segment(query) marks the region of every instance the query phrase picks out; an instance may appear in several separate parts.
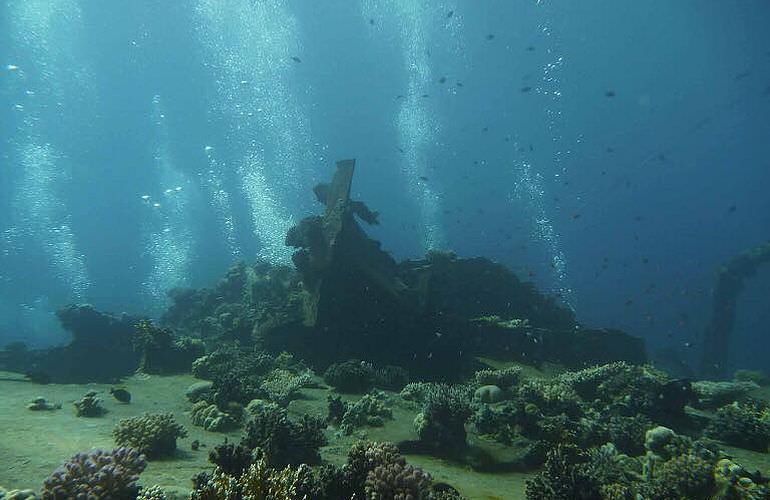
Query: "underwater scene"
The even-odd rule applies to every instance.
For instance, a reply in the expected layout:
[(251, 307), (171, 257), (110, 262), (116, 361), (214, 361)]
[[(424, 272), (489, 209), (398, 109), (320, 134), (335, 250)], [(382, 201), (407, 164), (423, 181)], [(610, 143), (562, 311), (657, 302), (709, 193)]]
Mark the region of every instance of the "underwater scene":
[(0, 5), (0, 500), (451, 500), (770, 500), (770, 21), (770, 2), (687, 0), (1, 0)]

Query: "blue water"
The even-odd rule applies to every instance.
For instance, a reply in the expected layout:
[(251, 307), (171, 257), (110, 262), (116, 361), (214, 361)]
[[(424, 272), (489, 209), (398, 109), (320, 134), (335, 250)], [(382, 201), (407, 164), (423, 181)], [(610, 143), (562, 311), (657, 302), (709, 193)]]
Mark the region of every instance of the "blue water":
[[(370, 230), (396, 258), (416, 257), (433, 248), (451, 250), (462, 256), (484, 255), (506, 264), (545, 291), (559, 295), (586, 325), (616, 327), (647, 339), (652, 353), (667, 349), (684, 358), (697, 356), (699, 337), (710, 316), (710, 294), (717, 268), (730, 257), (770, 239), (770, 38), (768, 1), (719, 2), (654, 0), (609, 2), (368, 0), (352, 1), (205, 0), (105, 2), (94, 0), (8, 0), (0, 4), (0, 344), (22, 339), (39, 346), (65, 341), (51, 312), (69, 302), (90, 302), (100, 309), (154, 315), (163, 311), (169, 287), (210, 285), (237, 259), (289, 262), (282, 234), (294, 222), (318, 209), (311, 186), (330, 177), (336, 159), (357, 158), (354, 195), (381, 213), (381, 226)], [(740, 301), (733, 364), (760, 367), (768, 345), (770, 270), (764, 269), (748, 285)]]

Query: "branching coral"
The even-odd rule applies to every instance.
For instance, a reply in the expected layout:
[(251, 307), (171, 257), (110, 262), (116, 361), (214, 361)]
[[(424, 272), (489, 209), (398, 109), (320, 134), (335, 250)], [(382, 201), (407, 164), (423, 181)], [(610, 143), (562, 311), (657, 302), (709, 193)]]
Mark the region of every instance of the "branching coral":
[(286, 369), (278, 368), (269, 373), (260, 385), (260, 388), (268, 399), (280, 405), (286, 405), (293, 399), (298, 397), (300, 389), (311, 385), (311, 378), (309, 373), (296, 374)]
[(474, 376), (474, 381), (477, 386), (493, 385), (503, 389), (507, 389), (517, 384), (521, 378), (521, 368), (516, 366), (498, 370), (488, 369), (477, 371)]
[(256, 406), (253, 410), (253, 416), (246, 425), (246, 432), (241, 444), (250, 449), (261, 448), (269, 465), (277, 467), (289, 464), (308, 463), (312, 464), (318, 462), (320, 458), (318, 449), (326, 443), (326, 439), (323, 433), (326, 424), (320, 419), (305, 415), (296, 423), (288, 418), (286, 410), (272, 404)]
[(139, 476), (146, 466), (146, 462), (143, 456), (136, 450), (128, 448), (116, 448), (110, 452), (99, 450), (77, 454), (59, 468), (45, 481), (42, 493), (43, 500), (68, 500), (80, 498), (107, 498), (115, 500), (132, 500), (136, 498), (139, 490), (136, 484)]
[(384, 420), (393, 418), (391, 409), (386, 406), (387, 398), (384, 393), (378, 392), (374, 392), (364, 396), (353, 404), (347, 407), (340, 421), (340, 430), (344, 433), (349, 435), (353, 433), (355, 429), (364, 426), (369, 426), (378, 427), (384, 425)]
[(177, 423), (171, 413), (161, 413), (159, 414), (145, 414), (141, 416), (131, 417), (120, 420), (113, 430), (113, 436), (117, 445), (134, 448), (149, 458), (154, 458), (171, 454), (176, 448), (176, 439), (187, 437), (187, 432), (184, 427)]
[(421, 411), (414, 420), (414, 425), (420, 440), (429, 447), (442, 453), (455, 453), (462, 450), (466, 447), (466, 438), (465, 423), (472, 413), (471, 401), (472, 397), (471, 389), (466, 386), (452, 386), (439, 384), (427, 393), (426, 400)]

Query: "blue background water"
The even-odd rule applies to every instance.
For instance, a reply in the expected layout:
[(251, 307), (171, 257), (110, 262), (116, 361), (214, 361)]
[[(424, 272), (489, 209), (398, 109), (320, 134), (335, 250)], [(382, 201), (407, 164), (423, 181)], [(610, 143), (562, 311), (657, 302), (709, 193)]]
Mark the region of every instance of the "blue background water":
[[(721, 262), (770, 238), (770, 51), (769, 2), (637, 1), (346, 1), (209, 0), (105, 2), (94, 0), (7, 0), (0, 5), (0, 342), (25, 339), (39, 346), (63, 340), (51, 312), (69, 301), (90, 302), (101, 309), (149, 314), (162, 312), (168, 287), (210, 285), (235, 259), (288, 261), (282, 233), (293, 222), (317, 209), (309, 189), (330, 176), (335, 159), (354, 157), (359, 161), (354, 194), (381, 213), (381, 225), (370, 230), (397, 257), (417, 257), (430, 248), (450, 249), (463, 256), (485, 255), (508, 265), (547, 292), (561, 295), (586, 325), (619, 327), (649, 339), (651, 346), (687, 357), (698, 350), (698, 337), (708, 319), (714, 275)], [(750, 282), (741, 301), (734, 350), (742, 365), (760, 366), (768, 345), (770, 270), (764, 269)]]

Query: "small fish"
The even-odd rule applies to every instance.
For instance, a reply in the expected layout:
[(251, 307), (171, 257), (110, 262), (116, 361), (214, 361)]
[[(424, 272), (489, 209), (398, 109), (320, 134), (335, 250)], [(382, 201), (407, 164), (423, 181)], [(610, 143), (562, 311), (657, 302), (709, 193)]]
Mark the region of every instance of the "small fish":
[(400, 148), (397, 148), (400, 153), (405, 153), (404, 149), (403, 149), (399, 147)]
[(576, 220), (580, 218), (581, 216), (581, 214), (577, 213), (579, 214), (574, 214), (572, 217), (573, 220)]
[(688, 341), (687, 341), (683, 343), (683, 346), (687, 348), (691, 348), (693, 345), (693, 343)]
[(150, 195), (142, 195), (141, 198), (144, 201), (148, 201), (150, 199)]
[(299, 63), (301, 63), (302, 62), (300, 58), (296, 56), (292, 56), (291, 58), (294, 62)]
[(438, 81), (438, 83), (443, 84), (446, 82), (447, 78), (445, 76), (441, 76)]
[(625, 306), (627, 306), (627, 307), (632, 305), (633, 304), (633, 300), (629, 299), (625, 301)]
[(526, 48), (527, 51), (531, 52), (535, 50), (535, 47), (531, 45)]
[(9, 64), (6, 67), (6, 69), (9, 71), (16, 71), (20, 68), (17, 65)]
[(401, 94), (397, 95), (395, 99), (397, 100), (400, 99), (404, 99), (407, 97), (404, 95)]
[(369, 19), (369, 24), (373, 26), (374, 24), (375, 26), (375, 20), (372, 18)]
[(427, 94), (422, 94), (421, 97), (424, 98), (428, 98), (429, 96), (429, 94), (425, 93)]
[(454, 12), (455, 11), (451, 10), (447, 12), (446, 17), (448, 19), (453, 17)]
[(606, 96), (604, 97), (615, 97), (616, 95), (615, 91), (611, 90), (607, 90), (604, 95)]
[(525, 93), (527, 93), (531, 91), (532, 89), (532, 87), (530, 86), (525, 86), (520, 89), (520, 92)]
[(643, 264), (647, 264), (649, 263), (649, 259), (645, 257), (641, 259)]
[(607, 147), (605, 152), (612, 153), (615, 151), (614, 148), (610, 147)]
[(488, 34), (487, 36), (486, 34), (486, 39), (489, 40), (493, 40), (495, 37), (495, 35), (493, 34)]
[[(464, 85), (463, 83), (458, 81), (457, 83), (456, 81), (456, 86), (459, 87), (463, 87)], [(769, 92), (770, 91), (770, 87), (768, 87)]]
[(734, 80), (737, 81), (749, 76), (751, 74), (750, 71), (747, 70), (740, 73), (735, 76)]
[(728, 208), (728, 213), (732, 213), (736, 212), (737, 208), (738, 207), (734, 204)]
[(114, 388), (114, 387), (110, 389), (110, 394), (118, 401), (124, 403), (130, 403), (131, 399), (131, 395), (130, 392), (123, 388)]
[(429, 180), (428, 177), (424, 176), (419, 176), (419, 179), (424, 182)]
[(482, 132), (486, 133), (487, 131), (488, 133), (488, 127), (483, 127), (482, 130)]

